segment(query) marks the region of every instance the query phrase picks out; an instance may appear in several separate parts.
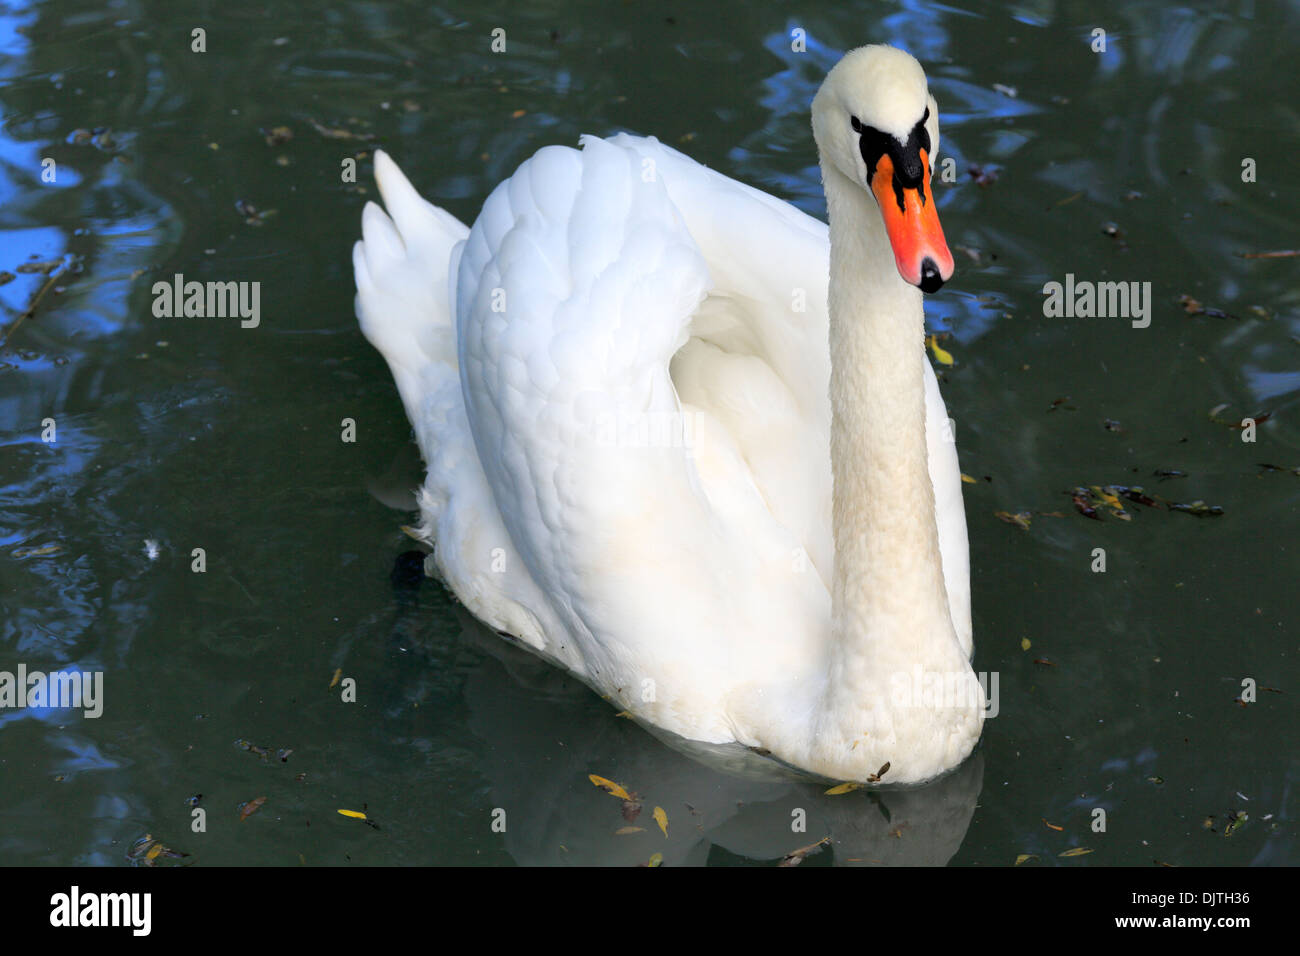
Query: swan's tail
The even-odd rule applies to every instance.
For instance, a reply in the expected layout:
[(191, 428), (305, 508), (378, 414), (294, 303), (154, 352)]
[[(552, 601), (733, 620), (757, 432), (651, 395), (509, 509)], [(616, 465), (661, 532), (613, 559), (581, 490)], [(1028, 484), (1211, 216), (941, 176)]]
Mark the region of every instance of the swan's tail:
[(454, 217), (423, 199), (387, 154), (378, 150), (375, 155), (375, 176), (387, 212), (374, 203), (366, 203), (362, 218), (363, 239), (354, 245), (353, 260), (357, 292), (355, 308), (363, 333), (388, 362), (411, 423), (420, 423), (424, 404), (434, 384), (430, 379), (457, 374), (452, 257), (457, 245), (468, 236), (469, 229)]

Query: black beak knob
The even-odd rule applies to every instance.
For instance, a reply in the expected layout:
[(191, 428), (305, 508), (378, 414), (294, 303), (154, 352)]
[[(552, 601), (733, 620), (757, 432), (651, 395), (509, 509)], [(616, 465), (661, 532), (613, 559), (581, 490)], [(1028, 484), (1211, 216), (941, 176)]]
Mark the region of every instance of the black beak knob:
[(923, 261), (921, 269), (921, 279), (919, 286), (924, 293), (932, 293), (941, 288), (944, 283), (936, 264), (930, 257), (926, 257)]

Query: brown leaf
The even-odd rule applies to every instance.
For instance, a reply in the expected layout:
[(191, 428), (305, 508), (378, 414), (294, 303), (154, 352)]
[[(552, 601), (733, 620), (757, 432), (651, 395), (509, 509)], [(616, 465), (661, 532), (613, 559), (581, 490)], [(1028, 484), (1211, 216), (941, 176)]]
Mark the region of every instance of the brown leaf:
[(240, 805), (239, 812), (240, 821), (243, 822), (251, 815), (259, 810), (266, 801), (266, 796), (260, 796)]

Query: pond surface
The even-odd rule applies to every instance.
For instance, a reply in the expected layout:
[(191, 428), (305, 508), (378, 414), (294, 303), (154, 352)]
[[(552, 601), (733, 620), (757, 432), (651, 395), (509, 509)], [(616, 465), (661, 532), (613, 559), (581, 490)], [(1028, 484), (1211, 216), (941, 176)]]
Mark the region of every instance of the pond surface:
[[(103, 671), (103, 716), (54, 709), (0, 709), (0, 863), (122, 865), (146, 833), (200, 865), (498, 864), (769, 863), (828, 834), (835, 842), (804, 865), (917, 863), (1039, 866), (1299, 863), (1297, 507), (1300, 502), (1300, 257), (1245, 258), (1299, 247), (1297, 3), (1018, 2), (812, 4), (796, 18), (777, 2), (686, 4), (64, 0), (0, 4), (0, 595), (0, 669)], [(926, 66), (956, 179), (936, 187), (958, 276), (927, 303), (928, 321), (954, 364), (940, 366), (967, 484), (977, 670), (998, 674), (999, 707), (973, 760), (931, 788), (824, 796), (824, 784), (737, 778), (676, 753), (589, 691), (476, 625), (439, 584), (404, 573), (406, 502), (422, 471), (389, 371), (356, 329), (350, 259), (377, 145), (389, 150), (424, 194), (469, 222), (494, 184), (540, 146), (623, 129), (654, 134), (715, 168), (825, 216), (806, 113), (817, 83), (842, 51), (868, 41), (902, 45)], [(151, 286), (178, 273), (191, 280), (260, 281), (260, 323), (156, 316)], [(1151, 322), (1044, 316), (1043, 285), (1066, 277), (1151, 283)], [(592, 772), (635, 788), (646, 808), (629, 835), (618, 802), (589, 783)], [(1073, 487), (1142, 486), (1158, 504), (1204, 505), (1181, 511), (1085, 495), (1076, 509)], [(191, 798), (200, 797), (208, 829), (193, 832)], [(346, 158), (360, 157), (357, 184), (340, 181)], [(649, 817), (655, 805), (667, 812), (667, 839)], [(489, 49), (496, 27), (507, 31), (507, 53)], [(377, 828), (336, 812), (366, 811)]]

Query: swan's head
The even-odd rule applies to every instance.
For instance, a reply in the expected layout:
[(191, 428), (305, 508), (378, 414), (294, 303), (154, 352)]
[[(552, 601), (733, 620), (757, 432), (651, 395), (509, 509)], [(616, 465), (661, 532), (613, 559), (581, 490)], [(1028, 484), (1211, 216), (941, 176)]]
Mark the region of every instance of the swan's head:
[(813, 134), (824, 161), (875, 196), (901, 278), (929, 293), (936, 290), (952, 275), (954, 264), (940, 225), (930, 182), (939, 143), (937, 103), (928, 92), (926, 77), (919, 63), (911, 55), (890, 46), (872, 45), (852, 50), (831, 70), (812, 103)]

